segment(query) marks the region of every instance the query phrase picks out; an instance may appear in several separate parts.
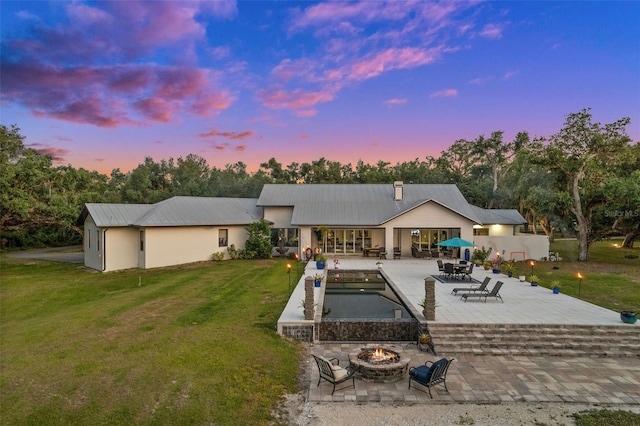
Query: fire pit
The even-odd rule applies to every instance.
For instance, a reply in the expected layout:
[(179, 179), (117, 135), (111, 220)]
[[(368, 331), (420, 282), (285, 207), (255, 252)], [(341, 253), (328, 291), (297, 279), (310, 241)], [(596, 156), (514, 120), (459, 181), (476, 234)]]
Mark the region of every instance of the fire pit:
[(401, 380), (407, 372), (410, 358), (405, 356), (401, 357), (399, 353), (387, 348), (376, 346), (362, 348), (359, 352), (350, 353), (349, 358), (350, 362), (354, 365), (359, 378), (365, 381), (381, 382), (385, 383)]

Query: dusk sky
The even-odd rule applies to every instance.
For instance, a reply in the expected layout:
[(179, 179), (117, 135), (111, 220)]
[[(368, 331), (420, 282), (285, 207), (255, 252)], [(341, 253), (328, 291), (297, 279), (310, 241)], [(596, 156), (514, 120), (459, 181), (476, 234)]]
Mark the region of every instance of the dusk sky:
[(533, 137), (558, 133), (567, 115), (590, 107), (594, 121), (605, 124), (630, 116), (629, 136), (640, 141), (640, 1), (500, 2), (364, 1), (360, 2), (218, 1), (1, 1), (1, 124), (18, 124), (28, 146), (52, 154), (56, 165), (70, 165), (109, 174), (115, 167), (126, 173), (150, 156), (156, 161), (196, 154), (218, 168), (241, 161), (252, 171), (273, 156), (282, 164), (310, 162), (322, 157), (345, 164), (410, 161), (441, 153), (458, 139), (472, 139), (502, 129), (507, 143), (521, 130)]

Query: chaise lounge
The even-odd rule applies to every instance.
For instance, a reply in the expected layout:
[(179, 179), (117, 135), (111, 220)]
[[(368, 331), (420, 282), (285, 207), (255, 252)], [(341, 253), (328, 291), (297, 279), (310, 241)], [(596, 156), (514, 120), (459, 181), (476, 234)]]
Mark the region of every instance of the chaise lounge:
[(505, 303), (499, 293), (499, 291), (504, 282), (498, 281), (490, 292), (482, 293), (466, 293), (461, 295), (461, 298), (465, 300), (465, 302), (470, 298), (477, 298), (484, 297), (486, 302), (487, 298), (492, 297), (498, 299), (503, 303)]
[(469, 293), (474, 293), (478, 292), (482, 293), (487, 292), (488, 294), (487, 286), (491, 279), (491, 277), (485, 277), (484, 281), (478, 286), (479, 285), (473, 285), (469, 287), (457, 287), (452, 290), (451, 294), (456, 294), (456, 296), (458, 292)]

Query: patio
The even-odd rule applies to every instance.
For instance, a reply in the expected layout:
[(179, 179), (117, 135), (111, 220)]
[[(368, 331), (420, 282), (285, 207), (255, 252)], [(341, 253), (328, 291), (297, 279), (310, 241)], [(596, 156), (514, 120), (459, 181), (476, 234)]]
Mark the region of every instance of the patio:
[[(331, 396), (331, 386), (316, 386), (318, 379), (317, 369), (310, 356), (307, 364), (306, 375), (309, 384), (306, 399), (311, 402), (336, 402), (404, 404), (425, 403), (469, 403), (478, 404), (532, 402), (597, 404), (610, 405), (640, 405), (640, 363), (637, 358), (548, 357), (523, 355), (519, 356), (458, 356), (452, 364), (447, 377), (448, 393), (440, 386), (433, 389), (434, 398), (430, 399), (428, 394), (415, 389), (408, 390), (408, 378), (392, 383), (371, 383), (356, 379), (356, 388), (337, 390)], [(543, 324), (620, 325), (619, 314), (563, 294), (553, 294), (551, 290), (539, 286), (533, 287), (514, 278), (481, 269), (474, 269), (472, 276), (481, 282), (487, 275), (492, 278), (489, 289), (499, 280), (505, 283), (501, 291), (504, 303), (494, 300), (465, 302), (451, 293), (451, 288), (461, 286), (461, 281), (443, 283), (436, 281), (436, 323)], [(424, 277), (439, 274), (436, 261), (420, 259), (384, 260), (383, 270), (419, 313), (418, 302), (424, 298)], [(311, 353), (340, 359), (342, 365), (346, 364), (350, 353), (362, 347), (362, 343), (328, 343), (310, 344)], [(440, 358), (430, 353), (419, 351), (414, 342), (388, 342), (384, 345), (411, 359), (410, 368)], [(298, 301), (304, 297), (303, 279), (294, 290), (280, 321), (301, 319), (303, 314)], [(340, 269), (376, 269), (375, 258), (340, 258)], [(314, 262), (309, 262), (304, 275), (312, 275), (317, 272)]]

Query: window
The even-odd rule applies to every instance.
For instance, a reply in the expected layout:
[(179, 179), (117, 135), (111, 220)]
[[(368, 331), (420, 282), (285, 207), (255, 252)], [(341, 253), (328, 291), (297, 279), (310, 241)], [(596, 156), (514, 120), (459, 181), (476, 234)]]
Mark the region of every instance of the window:
[(487, 228), (474, 228), (473, 231), (473, 235), (476, 236), (488, 236), (489, 234), (489, 229)]
[(219, 229), (219, 238), (218, 236), (219, 241), (218, 243), (220, 247), (227, 247), (228, 245), (228, 229)]

